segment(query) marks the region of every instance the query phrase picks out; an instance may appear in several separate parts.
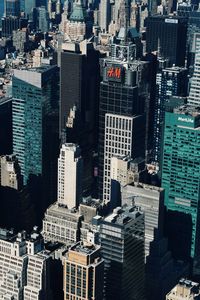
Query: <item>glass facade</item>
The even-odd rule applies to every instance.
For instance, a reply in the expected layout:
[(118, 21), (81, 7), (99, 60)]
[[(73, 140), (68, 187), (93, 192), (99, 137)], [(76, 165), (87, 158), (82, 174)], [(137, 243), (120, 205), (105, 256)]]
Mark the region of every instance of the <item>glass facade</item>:
[[(57, 71), (57, 67), (47, 67), (47, 69), (40, 69), (33, 71), (21, 70), (14, 74), (13, 81), (13, 152), (17, 155), (20, 165), (22, 174), (24, 178), (24, 184), (26, 184), (30, 174), (37, 175), (41, 175), (45, 172), (47, 172), (47, 167), (49, 155), (51, 155), (52, 145), (50, 149), (50, 140), (54, 138), (53, 132), (51, 130), (52, 128), (48, 126), (52, 120), (52, 114), (56, 119), (56, 109), (58, 113), (58, 98), (55, 93), (57, 81), (56, 73)], [(57, 132), (58, 130), (58, 123), (57, 125)], [(58, 115), (57, 117), (57, 123), (58, 121)], [(51, 136), (49, 131), (51, 131)]]
[(163, 153), (162, 168), (162, 186), (165, 190), (165, 204), (168, 211), (171, 211), (169, 218), (168, 223), (172, 236), (174, 236), (173, 242), (178, 243), (173, 246), (177, 258), (181, 258), (185, 259), (187, 256), (186, 243), (190, 243), (190, 255), (193, 259), (199, 251), (199, 217), (200, 209), (199, 205), (200, 195), (200, 180), (199, 176), (200, 172), (200, 145), (199, 114), (196, 118), (187, 114), (166, 113), (165, 121)]
[(156, 100), (155, 105), (155, 109), (153, 141), (153, 160), (156, 162), (160, 162), (161, 148), (163, 128), (165, 114), (166, 108), (167, 103), (172, 96), (186, 96), (187, 90), (187, 70), (183, 68), (175, 67), (170, 68), (162, 69), (162, 72), (157, 74), (156, 82), (157, 88)]

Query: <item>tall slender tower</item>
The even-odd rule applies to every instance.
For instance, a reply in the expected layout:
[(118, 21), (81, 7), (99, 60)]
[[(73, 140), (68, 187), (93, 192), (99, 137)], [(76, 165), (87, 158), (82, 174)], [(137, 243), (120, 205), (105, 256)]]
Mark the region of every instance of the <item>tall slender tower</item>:
[(82, 165), (82, 159), (80, 155), (80, 149), (78, 145), (72, 144), (63, 144), (60, 151), (60, 155), (58, 161), (58, 203), (65, 205), (70, 209), (76, 207), (77, 209), (79, 202), (80, 204), (82, 189), (81, 190)]

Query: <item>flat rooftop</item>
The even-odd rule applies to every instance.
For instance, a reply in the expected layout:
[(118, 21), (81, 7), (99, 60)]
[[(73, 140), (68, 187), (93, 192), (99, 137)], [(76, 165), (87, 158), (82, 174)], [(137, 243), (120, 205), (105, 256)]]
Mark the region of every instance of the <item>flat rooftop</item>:
[(189, 115), (190, 116), (195, 117), (200, 115), (200, 108), (199, 106), (195, 107), (191, 105), (182, 105), (182, 106), (175, 108), (174, 108), (173, 112), (177, 114)]

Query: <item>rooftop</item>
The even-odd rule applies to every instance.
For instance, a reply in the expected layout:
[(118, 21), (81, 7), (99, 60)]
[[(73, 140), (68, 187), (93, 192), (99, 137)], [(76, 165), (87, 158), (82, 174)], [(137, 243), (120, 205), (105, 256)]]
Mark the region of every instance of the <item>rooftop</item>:
[(100, 248), (99, 247), (99, 246), (89, 243), (83, 242), (78, 242), (78, 243), (71, 247), (70, 250), (73, 251), (86, 255), (90, 255), (91, 254)]
[(174, 113), (179, 114), (188, 115), (194, 117), (199, 116), (200, 114), (200, 107), (195, 107), (191, 105), (182, 105), (184, 106), (180, 106), (176, 108), (174, 108)]
[(111, 214), (103, 220), (106, 222), (118, 225), (124, 225), (129, 223), (130, 221), (135, 220), (141, 215), (143, 214), (140, 210), (140, 208), (135, 206), (126, 206), (122, 207), (118, 207), (114, 209), (112, 214)]

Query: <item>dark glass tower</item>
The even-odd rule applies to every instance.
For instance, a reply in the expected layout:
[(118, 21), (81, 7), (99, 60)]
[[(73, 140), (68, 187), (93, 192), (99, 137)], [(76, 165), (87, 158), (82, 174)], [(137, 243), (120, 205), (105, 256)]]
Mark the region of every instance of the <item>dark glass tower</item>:
[(4, 5), (5, 5), (4, 8), (5, 16), (8, 17), (12, 16), (15, 17), (19, 17), (20, 15), (20, 0), (5, 0)]
[(64, 51), (61, 55), (61, 65), (60, 106), (60, 136), (63, 142), (72, 142), (80, 145), (84, 162), (84, 187), (87, 188), (91, 185), (92, 167), (92, 152), (96, 150), (97, 146), (98, 122), (98, 113), (99, 83), (100, 79), (99, 68), (99, 52), (94, 49), (92, 44), (85, 41), (78, 44), (74, 43), (66, 44)]
[(0, 98), (0, 155), (2, 155), (11, 154), (12, 152), (12, 98), (6, 98), (2, 97), (4, 98)]
[(187, 95), (187, 69), (178, 67), (173, 67), (169, 68), (164, 68), (161, 72), (157, 73), (157, 91), (155, 104), (154, 119), (153, 147), (153, 161), (160, 163), (161, 148), (162, 140), (162, 134), (164, 122), (165, 113), (167, 104), (172, 96), (181, 96), (183, 97)]
[(178, 66), (184, 66), (185, 64), (186, 47), (187, 35), (187, 18), (178, 16), (169, 16), (155, 15), (147, 18), (146, 21), (146, 48), (147, 52), (157, 51), (158, 47), (158, 40), (160, 40), (160, 48), (162, 57), (166, 59), (167, 58), (169, 59), (171, 66), (174, 64)]

